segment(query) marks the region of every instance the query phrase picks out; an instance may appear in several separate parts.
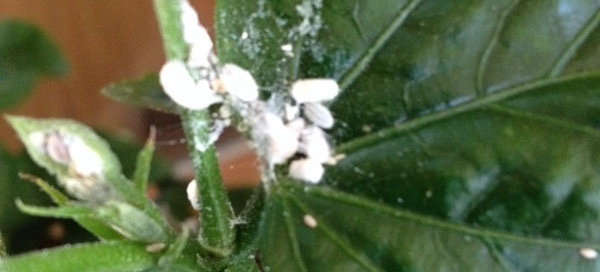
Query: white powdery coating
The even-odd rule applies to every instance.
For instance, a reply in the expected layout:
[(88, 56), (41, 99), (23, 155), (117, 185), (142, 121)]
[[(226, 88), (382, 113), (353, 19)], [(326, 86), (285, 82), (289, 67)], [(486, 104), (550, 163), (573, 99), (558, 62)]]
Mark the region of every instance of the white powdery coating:
[(71, 160), (71, 165), (74, 171), (78, 174), (84, 177), (89, 177), (93, 175), (101, 176), (104, 169), (104, 164), (102, 159), (99, 154), (95, 151), (79, 138), (73, 138), (71, 143), (69, 143), (68, 149), (68, 153)]
[(287, 103), (284, 106), (285, 117), (287, 121), (291, 121), (295, 119), (299, 116), (300, 108), (298, 105), (294, 105)]
[(30, 143), (37, 149), (41, 152), (45, 152), (46, 137), (46, 133), (38, 131), (36, 132), (30, 133), (28, 137)]
[(318, 126), (323, 128), (328, 129), (332, 127), (334, 123), (334, 119), (329, 109), (320, 103), (303, 103), (304, 108), (303, 112), (304, 116), (314, 124)]
[(187, 197), (191, 204), (194, 209), (198, 211), (200, 210), (200, 207), (198, 202), (199, 198), (198, 193), (197, 184), (196, 180), (192, 180), (188, 185), (186, 189)]
[(330, 160), (331, 154), (330, 146), (326, 139), (325, 134), (322, 130), (317, 127), (313, 126), (309, 126), (301, 133), (300, 140), (299, 151), (304, 154), (310, 159), (316, 161), (320, 163), (324, 163)]
[(330, 100), (334, 98), (338, 95), (339, 91), (339, 87), (336, 81), (332, 79), (305, 79), (296, 81), (292, 86), (291, 93), (292, 97), (295, 99), (297, 103), (305, 103), (310, 102), (314, 103), (326, 101)]
[(295, 154), (298, 149), (298, 134), (291, 129), (285, 126), (280, 118), (274, 114), (270, 113), (266, 113), (264, 117), (266, 125), (265, 131), (268, 137), (267, 160), (272, 164), (281, 164), (287, 162), (287, 160)]
[(225, 90), (233, 96), (240, 99), (244, 101), (253, 101), (258, 99), (259, 94), (258, 90), (258, 86), (256, 82), (250, 73), (250, 72), (234, 64), (227, 63), (223, 66), (221, 70), (220, 76), (220, 80)]
[(221, 101), (220, 97), (212, 90), (208, 81), (206, 80), (200, 80), (199, 82), (195, 82), (182, 61), (174, 60), (166, 62), (163, 66), (159, 74), (159, 79), (165, 93), (176, 103), (183, 107), (194, 110), (198, 110), (205, 109), (211, 105)]
[(289, 171), (288, 175), (292, 178), (315, 184), (320, 181), (324, 173), (324, 169), (322, 165), (318, 161), (308, 158), (306, 159), (302, 159), (293, 161), (290, 165)]
[(206, 29), (199, 23), (197, 13), (189, 3), (187, 0), (181, 0), (181, 21), (183, 29), (183, 35), (184, 39), (190, 48), (188, 59), (188, 64), (192, 67), (209, 67), (210, 63), (209, 59), (213, 48), (213, 43)]

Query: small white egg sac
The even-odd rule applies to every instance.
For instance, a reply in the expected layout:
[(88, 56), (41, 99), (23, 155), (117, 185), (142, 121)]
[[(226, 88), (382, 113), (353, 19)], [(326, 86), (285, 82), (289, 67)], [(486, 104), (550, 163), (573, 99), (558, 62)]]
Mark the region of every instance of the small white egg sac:
[(332, 79), (305, 79), (296, 81), (292, 86), (291, 90), (291, 94), (297, 103), (302, 103), (311, 102), (313, 103), (326, 101), (331, 100), (337, 96), (339, 92), (339, 87), (336, 81)]
[(290, 165), (289, 171), (288, 175), (292, 178), (315, 184), (320, 181), (324, 173), (324, 169), (322, 165), (318, 161), (308, 158), (306, 159), (302, 159), (293, 161)]
[(198, 211), (200, 210), (200, 207), (198, 202), (199, 198), (196, 180), (192, 180), (188, 185), (186, 189), (186, 191), (187, 197), (191, 204), (194, 209)]

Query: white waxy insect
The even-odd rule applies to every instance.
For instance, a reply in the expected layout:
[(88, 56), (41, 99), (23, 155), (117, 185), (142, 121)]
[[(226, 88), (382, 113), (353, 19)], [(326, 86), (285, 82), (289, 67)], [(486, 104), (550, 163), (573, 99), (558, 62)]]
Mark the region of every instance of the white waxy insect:
[(173, 60), (167, 62), (162, 68), (159, 74), (160, 82), (166, 94), (176, 103), (188, 109), (197, 110), (205, 109), (211, 105), (220, 102), (221, 98), (212, 90), (208, 81), (206, 80), (195, 81), (189, 73), (183, 61)]
[(199, 45), (200, 44), (205, 44), (205, 47), (209, 47), (212, 48), (212, 42), (208, 33), (204, 27), (199, 23), (198, 16), (194, 8), (190, 4), (187, 0), (180, 0), (181, 6), (181, 20), (183, 31), (183, 37), (186, 43)]
[(188, 185), (186, 189), (186, 191), (187, 197), (191, 204), (194, 209), (198, 211), (200, 210), (200, 208), (198, 200), (199, 200), (198, 189), (196, 180), (192, 180)]
[(314, 103), (326, 101), (331, 100), (337, 96), (339, 92), (339, 87), (336, 81), (332, 79), (305, 79), (303, 80), (298, 80), (292, 85), (291, 92), (292, 97), (296, 100), (297, 103), (305, 103), (310, 102)]
[(90, 147), (80, 138), (77, 137), (72, 139), (72, 141), (68, 146), (68, 153), (71, 160), (71, 166), (74, 171), (81, 176), (85, 177), (89, 177), (93, 175), (101, 176), (104, 169), (104, 163), (102, 159), (98, 153)]
[(303, 112), (304, 116), (314, 124), (320, 127), (327, 129), (332, 127), (334, 123), (334, 119), (331, 113), (328, 108), (323, 105), (319, 103), (303, 103)]
[(318, 222), (317, 221), (312, 215), (308, 214), (307, 214), (303, 216), (303, 221), (306, 226), (312, 229), (316, 228), (318, 226)]
[(240, 99), (244, 101), (253, 101), (258, 99), (259, 94), (258, 90), (258, 86), (256, 82), (250, 73), (250, 72), (234, 64), (225, 64), (222, 68), (220, 74), (220, 80), (222, 85), (225, 90), (233, 96)]
[(303, 131), (305, 130), (306, 126), (306, 121), (302, 118), (297, 118), (287, 123), (286, 126), (287, 127), (295, 133), (296, 133), (298, 139)]
[(320, 162), (309, 158), (305, 158), (307, 159), (302, 159), (293, 161), (290, 165), (289, 171), (288, 175), (292, 178), (315, 184), (320, 181), (324, 173), (324, 169)]
[(280, 47), (282, 51), (283, 51), (285, 55), (289, 57), (293, 57), (294, 56), (293, 49), (293, 45), (291, 44), (285, 44)]
[(300, 139), (299, 152), (304, 153), (307, 157), (320, 163), (324, 163), (328, 161), (331, 156), (331, 152), (329, 144), (326, 139), (325, 134), (322, 130), (315, 126), (310, 126), (305, 129), (301, 132)]
[(146, 251), (150, 253), (155, 253), (159, 252), (165, 248), (166, 248), (166, 244), (164, 243), (155, 243), (146, 246)]
[(298, 149), (298, 133), (284, 125), (282, 120), (277, 116), (271, 113), (265, 113), (264, 118), (266, 125), (266, 131), (269, 143), (267, 148), (267, 155), (268, 161), (272, 164), (281, 164), (287, 162), (287, 160), (295, 154)]
[(71, 160), (69, 153), (69, 141), (62, 136), (58, 131), (55, 131), (45, 134), (44, 145), (44, 149), (49, 158), (53, 161), (57, 163), (66, 165), (70, 164)]
[(299, 116), (300, 108), (298, 105), (294, 105), (286, 103), (284, 106), (285, 113), (285, 117), (287, 121), (291, 121), (296, 119)]
[(579, 251), (580, 256), (581, 256), (586, 259), (591, 260), (595, 259), (598, 257), (598, 253), (595, 249), (589, 248), (580, 248)]

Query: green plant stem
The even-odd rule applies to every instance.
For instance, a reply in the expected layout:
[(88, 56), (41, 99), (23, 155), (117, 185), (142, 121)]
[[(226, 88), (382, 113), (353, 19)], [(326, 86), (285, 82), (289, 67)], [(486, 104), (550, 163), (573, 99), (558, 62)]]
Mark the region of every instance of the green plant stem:
[[(226, 256), (231, 253), (235, 236), (234, 231), (230, 223), (233, 217), (231, 206), (224, 187), (218, 166), (218, 162), (214, 146), (208, 144), (210, 129), (210, 118), (208, 110), (196, 111), (185, 110), (180, 113), (183, 127), (194, 169), (199, 191), (200, 216), (199, 241), (203, 247), (218, 256)], [(166, 57), (170, 60), (185, 60), (188, 54), (188, 47), (183, 38), (180, 16), (180, 1), (170, 0), (154, 0), (154, 6), (162, 35)]]

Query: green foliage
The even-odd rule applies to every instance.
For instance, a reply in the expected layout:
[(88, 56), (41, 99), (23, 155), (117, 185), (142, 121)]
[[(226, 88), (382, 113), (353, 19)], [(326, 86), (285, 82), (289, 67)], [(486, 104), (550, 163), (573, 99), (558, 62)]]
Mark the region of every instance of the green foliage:
[(15, 20), (2, 20), (0, 24), (0, 95), (0, 110), (14, 106), (25, 99), (42, 76), (64, 76), (67, 72), (67, 63), (55, 44), (43, 33), (39, 29), (32, 25), (27, 23)]
[[(267, 206), (259, 221), (257, 246), (264, 266), (276, 271), (399, 271), (482, 270), (587, 271), (596, 269), (600, 262), (579, 256), (579, 248), (600, 248), (599, 198), (600, 174), (596, 169), (599, 162), (600, 67), (598, 50), (600, 7), (596, 1), (453, 1), (324, 1), (321, 9), (312, 4), (323, 24), (317, 37), (294, 35), (299, 20), (296, 6), (303, 1), (268, 2), (264, 1), (240, 2), (219, 1), (217, 28), (220, 58), (251, 67), (265, 86), (282, 85), (281, 76), (297, 73), (300, 78), (333, 76), (339, 80), (344, 92), (331, 106), (338, 123), (332, 131), (340, 153), (347, 157), (326, 171), (326, 186), (305, 190), (283, 184), (266, 197)], [(288, 43), (295, 44), (295, 53), (301, 52), (300, 61), (281, 67), (285, 57), (279, 46)], [(301, 218), (309, 213), (319, 222), (315, 229), (307, 227)], [(314, 19), (310, 26), (319, 27)]]
[(148, 108), (169, 113), (176, 113), (180, 111), (180, 108), (164, 93), (156, 75), (147, 75), (140, 79), (127, 81), (109, 85), (102, 90), (103, 94), (110, 98), (120, 102), (135, 106)]
[[(117, 198), (85, 205), (65, 201), (64, 197), (38, 182), (38, 186), (51, 195), (59, 207), (43, 207), (16, 202), (25, 211), (40, 215), (98, 220), (129, 240), (142, 242), (111, 241), (24, 255), (0, 260), (0, 271), (29, 271), (31, 264), (45, 263), (48, 271), (79, 271), (103, 269), (107, 271), (415, 271), (591, 271), (600, 269), (600, 260), (593, 254), (600, 250), (600, 172), (596, 169), (600, 159), (600, 99), (600, 48), (600, 4), (591, 0), (559, 1), (456, 1), (428, 0), (378, 1), (338, 0), (236, 1), (220, 0), (217, 12), (217, 39), (220, 60), (251, 68), (261, 85), (275, 92), (286, 88), (297, 78), (330, 77), (337, 78), (344, 92), (330, 105), (338, 122), (330, 133), (344, 159), (328, 168), (322, 185), (310, 186), (279, 176), (279, 181), (267, 189), (258, 188), (239, 218), (231, 218), (222, 190), (213, 149), (199, 153), (196, 145), (205, 143), (208, 129), (207, 112), (181, 112), (199, 181), (202, 222), (197, 240), (173, 233), (143, 194), (152, 147), (150, 143), (140, 154), (133, 182), (126, 179), (118, 166), (105, 173), (109, 187), (117, 192)], [(30, 136), (31, 132), (65, 126), (66, 131), (80, 136), (110, 165), (119, 165), (99, 138), (80, 125), (57, 120), (44, 122), (12, 117), (13, 124), (31, 152), (40, 149)], [(168, 108), (158, 93), (155, 77), (108, 87), (109, 95), (135, 104), (157, 108)], [(179, 11), (171, 1), (155, 0), (169, 59), (182, 59), (187, 54), (177, 21)], [(71, 166), (48, 160), (48, 150), (32, 157), (58, 175), (71, 175)], [(281, 48), (288, 44), (294, 48), (290, 53)]]
[(143, 245), (123, 241), (117, 242), (116, 241), (91, 244), (84, 244), (73, 246), (67, 246), (52, 250), (40, 251), (23, 255), (7, 259), (0, 260), (0, 271), (37, 271), (41, 272), (90, 271), (146, 271), (154, 266), (156, 262), (156, 258), (153, 254), (148, 252)]

